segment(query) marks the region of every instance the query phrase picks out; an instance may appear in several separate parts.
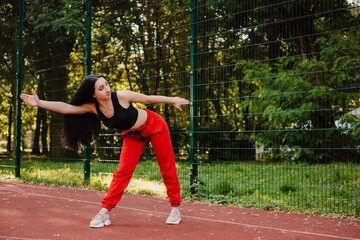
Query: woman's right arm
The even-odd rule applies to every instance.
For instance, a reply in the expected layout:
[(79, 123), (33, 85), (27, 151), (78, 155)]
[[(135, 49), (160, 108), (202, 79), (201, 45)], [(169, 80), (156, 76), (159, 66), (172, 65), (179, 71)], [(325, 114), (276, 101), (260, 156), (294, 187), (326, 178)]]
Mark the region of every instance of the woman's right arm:
[(23, 101), (30, 106), (43, 108), (49, 110), (63, 114), (79, 114), (90, 113), (88, 112), (94, 113), (94, 104), (89, 103), (77, 106), (58, 101), (50, 101), (40, 100), (34, 90), (32, 88), (32, 95), (22, 93), (20, 96)]

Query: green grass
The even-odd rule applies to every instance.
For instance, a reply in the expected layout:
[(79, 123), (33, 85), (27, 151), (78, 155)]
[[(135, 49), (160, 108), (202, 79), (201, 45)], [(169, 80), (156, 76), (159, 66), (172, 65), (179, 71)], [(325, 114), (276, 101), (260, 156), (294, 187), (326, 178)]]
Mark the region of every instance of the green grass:
[[(232, 206), (296, 212), (302, 213), (354, 218), (360, 216), (360, 199), (359, 195), (360, 183), (360, 165), (352, 163), (311, 164), (248, 162), (242, 162), (234, 164), (199, 164), (197, 184), (195, 186), (196, 194), (189, 194), (190, 186), (189, 174), (191, 169), (187, 163), (176, 163), (184, 200), (197, 200), (207, 203), (227, 205)], [(112, 174), (117, 168), (117, 163), (105, 163), (91, 162), (91, 180), (89, 184), (83, 185), (83, 162), (53, 162), (38, 160), (22, 161), (21, 176), (20, 181), (48, 185), (71, 187), (84, 187), (97, 190), (108, 190), (112, 178)], [(162, 182), (162, 178), (156, 161), (140, 161), (136, 169), (133, 178), (126, 191), (127, 193), (161, 197), (166, 197), (166, 190)], [(0, 180), (14, 179), (13, 169), (0, 167)], [(0, 165), (7, 165), (7, 161), (0, 161)]]
[(245, 162), (247, 163), (229, 164), (199, 165), (199, 176), (198, 183), (199, 193), (214, 203), (231, 204), (238, 206), (253, 207), (264, 209), (279, 209), (283, 211), (294, 211), (303, 213), (350, 216), (359, 216), (360, 212), (360, 201), (359, 197), (360, 183), (360, 165), (348, 163), (314, 164), (277, 163)]

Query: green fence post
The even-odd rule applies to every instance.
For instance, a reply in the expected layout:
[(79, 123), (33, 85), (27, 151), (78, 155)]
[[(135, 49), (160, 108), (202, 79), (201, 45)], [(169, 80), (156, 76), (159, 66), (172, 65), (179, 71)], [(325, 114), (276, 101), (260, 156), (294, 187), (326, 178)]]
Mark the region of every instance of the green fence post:
[(21, 152), (20, 153), (21, 137), (21, 101), (20, 96), (22, 88), (23, 76), (23, 53), (22, 55), (23, 47), (23, 29), (24, 7), (24, 0), (19, 0), (19, 4), (18, 27), (18, 32), (17, 36), (18, 40), (17, 51), (17, 71), (16, 76), (17, 80), (16, 87), (16, 106), (15, 125), (16, 123), (15, 134), (15, 176), (20, 179), (20, 172), (21, 162), (20, 158)]
[[(91, 74), (91, 35), (92, 15), (92, 0), (87, 0), (86, 11), (85, 42), (86, 46), (85, 47), (85, 76)], [(91, 148), (90, 144), (89, 144), (85, 146), (84, 153), (84, 182), (85, 184), (90, 182), (90, 171), (91, 173), (90, 164), (90, 158)]]
[(198, 113), (197, 98), (198, 65), (198, 42), (197, 38), (198, 34), (198, 0), (191, 0), (191, 25), (190, 48), (190, 165), (191, 169), (190, 184), (190, 192), (191, 194), (195, 193), (196, 189), (196, 181), (198, 173), (195, 154), (196, 156), (197, 138), (197, 117)]

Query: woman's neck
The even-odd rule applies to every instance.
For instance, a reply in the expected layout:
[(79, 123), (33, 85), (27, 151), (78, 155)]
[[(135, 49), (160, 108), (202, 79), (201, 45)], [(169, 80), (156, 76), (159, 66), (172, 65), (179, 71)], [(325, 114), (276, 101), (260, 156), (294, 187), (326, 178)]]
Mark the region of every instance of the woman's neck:
[(104, 100), (98, 101), (100, 111), (101, 111), (103, 115), (109, 118), (113, 116), (114, 114), (114, 109), (113, 104), (111, 98), (107, 100)]
[(111, 98), (107, 99), (97, 100), (100, 108), (104, 110), (112, 109), (113, 108), (113, 104)]

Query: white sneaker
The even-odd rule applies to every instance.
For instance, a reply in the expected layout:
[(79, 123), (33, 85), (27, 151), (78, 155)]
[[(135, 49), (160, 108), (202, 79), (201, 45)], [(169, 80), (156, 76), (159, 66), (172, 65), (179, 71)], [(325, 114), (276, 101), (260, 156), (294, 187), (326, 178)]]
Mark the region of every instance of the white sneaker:
[(177, 208), (173, 208), (169, 216), (166, 221), (166, 225), (167, 224), (175, 225), (180, 223), (181, 221), (180, 212), (179, 208), (175, 207)]
[(98, 213), (92, 220), (90, 223), (90, 227), (95, 228), (99, 228), (110, 225), (111, 223), (111, 221), (109, 219), (109, 215), (105, 213)]

